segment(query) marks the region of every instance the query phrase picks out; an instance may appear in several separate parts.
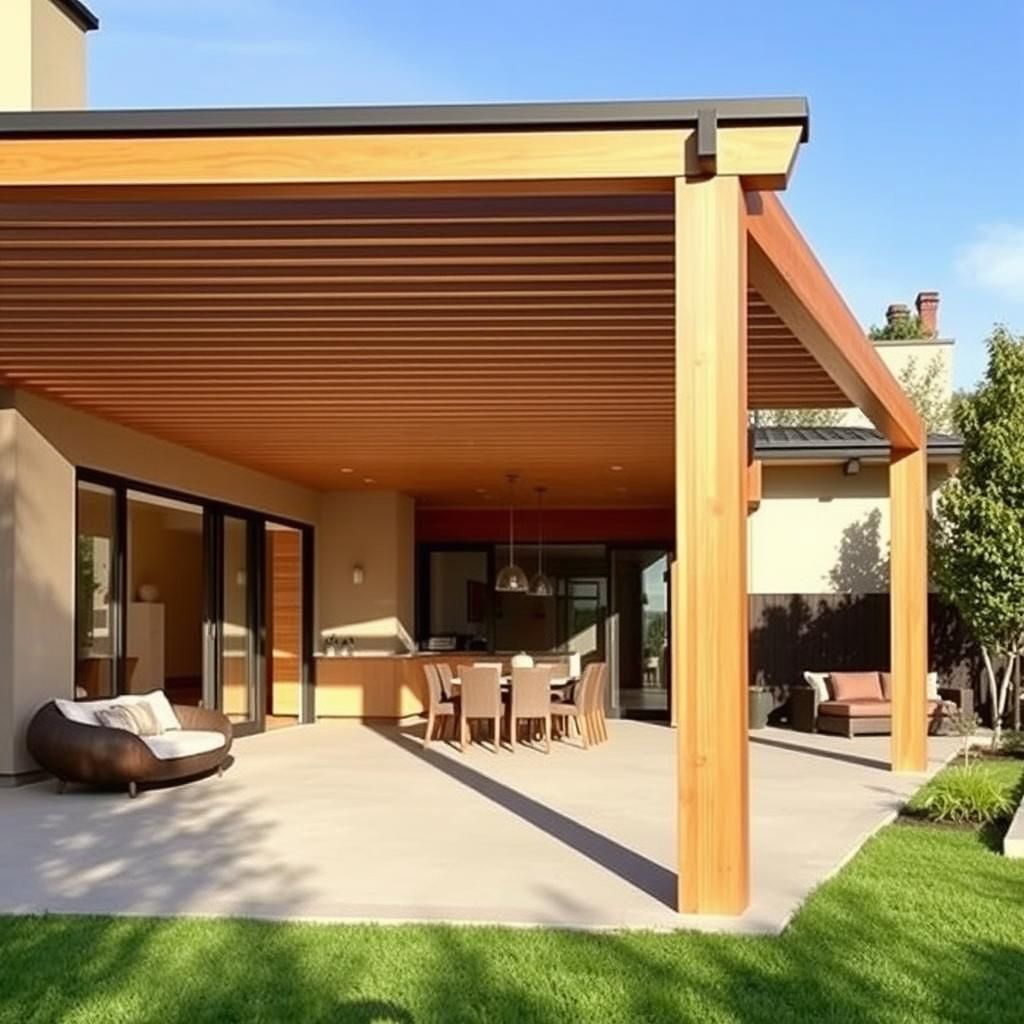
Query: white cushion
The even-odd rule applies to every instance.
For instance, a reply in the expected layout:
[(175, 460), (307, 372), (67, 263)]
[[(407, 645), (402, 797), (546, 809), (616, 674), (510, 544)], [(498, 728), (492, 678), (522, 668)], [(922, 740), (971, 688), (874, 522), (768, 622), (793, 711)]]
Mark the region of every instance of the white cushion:
[(147, 703), (154, 714), (162, 732), (177, 731), (182, 729), (171, 704), (163, 690), (154, 690), (149, 693), (130, 698)]
[(181, 726), (166, 695), (159, 689), (143, 695), (130, 694), (103, 700), (79, 702), (57, 698), (54, 703), (66, 719), (80, 724), (98, 726), (102, 724), (97, 715), (99, 711), (118, 706), (146, 703), (153, 713), (162, 732), (181, 731)]
[(161, 735), (140, 737), (157, 759), (169, 760), (201, 754), (216, 750), (225, 745), (226, 739), (222, 733), (215, 731), (193, 730), (184, 730), (178, 729)]
[(582, 672), (582, 657), (580, 653), (576, 652), (571, 652), (568, 656), (568, 678), (575, 679), (579, 678)]
[(818, 702), (827, 702), (830, 698), (827, 681), (828, 673), (824, 672), (814, 672), (806, 671), (803, 673), (805, 681), (814, 689)]
[(941, 699), (938, 691), (938, 672), (928, 672), (926, 678), (926, 699), (930, 701), (938, 701)]

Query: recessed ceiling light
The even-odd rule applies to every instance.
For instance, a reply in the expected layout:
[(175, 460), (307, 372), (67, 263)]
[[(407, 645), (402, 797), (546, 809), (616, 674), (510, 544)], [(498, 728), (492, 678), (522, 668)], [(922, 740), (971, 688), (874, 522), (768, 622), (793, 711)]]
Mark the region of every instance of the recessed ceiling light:
[(355, 471), (350, 467), (342, 467), (339, 471), (343, 474), (351, 474)]
[(623, 470), (623, 466), (618, 464), (612, 464), (609, 469), (614, 472), (619, 472)]
[(483, 488), (476, 488), (475, 493), (479, 495), (486, 495), (487, 491)]
[(367, 477), (363, 479), (364, 484), (368, 484), (368, 485), (376, 483), (374, 479), (369, 477)]

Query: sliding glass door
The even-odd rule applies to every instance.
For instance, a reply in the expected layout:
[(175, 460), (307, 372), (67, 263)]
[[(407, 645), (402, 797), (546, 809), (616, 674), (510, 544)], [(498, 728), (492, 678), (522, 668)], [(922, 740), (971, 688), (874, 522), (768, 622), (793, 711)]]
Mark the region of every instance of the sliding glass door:
[(261, 514), (88, 471), (79, 472), (77, 501), (75, 693), (79, 700), (162, 688), (175, 703), (202, 703), (223, 710), (240, 734), (314, 719), (311, 677), (312, 627), (312, 528), (300, 524), (272, 521)]
[(251, 519), (214, 510), (207, 510), (207, 601), (206, 634), (207, 652), (204, 685), (207, 701), (227, 714), (238, 734), (263, 728), (262, 675), (260, 671), (259, 598), (258, 548), (262, 532), (262, 524)]

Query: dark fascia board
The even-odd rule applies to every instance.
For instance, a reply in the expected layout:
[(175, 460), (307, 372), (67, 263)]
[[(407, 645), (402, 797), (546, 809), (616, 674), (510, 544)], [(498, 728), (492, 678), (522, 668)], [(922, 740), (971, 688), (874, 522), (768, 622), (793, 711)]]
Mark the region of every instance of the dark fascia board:
[(80, 0), (53, 0), (51, 1), (86, 32), (97, 30), (100, 24), (97, 16)]
[[(758, 441), (755, 433), (754, 458), (763, 461), (818, 461), (827, 460), (843, 462), (853, 459), (888, 459), (890, 452), (890, 445), (884, 438), (872, 439), (863, 438), (847, 441), (784, 442)], [(930, 460), (940, 461), (959, 458), (963, 447), (961, 439), (947, 435), (929, 435), (926, 454)]]
[(512, 103), (452, 105), (413, 105), (326, 107), (216, 108), (137, 110), (38, 111), (0, 113), (0, 137), (26, 136), (41, 137), (81, 136), (226, 135), (400, 132), (473, 132), (529, 130), (615, 129), (698, 126), (702, 111), (714, 111), (719, 127), (790, 125), (801, 127), (801, 142), (809, 138), (809, 110), (806, 98), (783, 98)]

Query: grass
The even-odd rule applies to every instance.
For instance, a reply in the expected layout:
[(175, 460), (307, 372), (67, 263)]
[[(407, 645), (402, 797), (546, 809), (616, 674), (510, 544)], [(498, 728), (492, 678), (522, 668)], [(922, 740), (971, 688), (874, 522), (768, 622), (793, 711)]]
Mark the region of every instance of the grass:
[[(742, 938), (693, 934), (594, 934), (485, 928), (283, 925), (229, 920), (168, 920), (86, 917), (0, 917), (0, 1024), (75, 1024), (247, 1022), (417, 1022), (578, 1022), (860, 1022), (1000, 1022), (1021, 1019), (1024, 1009), (1024, 864), (999, 857), (992, 832), (892, 825), (877, 835), (838, 876), (820, 888), (781, 938)], [(1017, 773), (1015, 785), (1024, 780), (1024, 762), (1012, 763)]]
[(989, 758), (973, 761), (967, 766), (957, 763), (952, 765), (925, 784), (909, 801), (906, 810), (909, 815), (954, 823), (974, 822), (980, 824), (1011, 818), (1020, 800), (1024, 771), (1020, 761), (1007, 758)]

